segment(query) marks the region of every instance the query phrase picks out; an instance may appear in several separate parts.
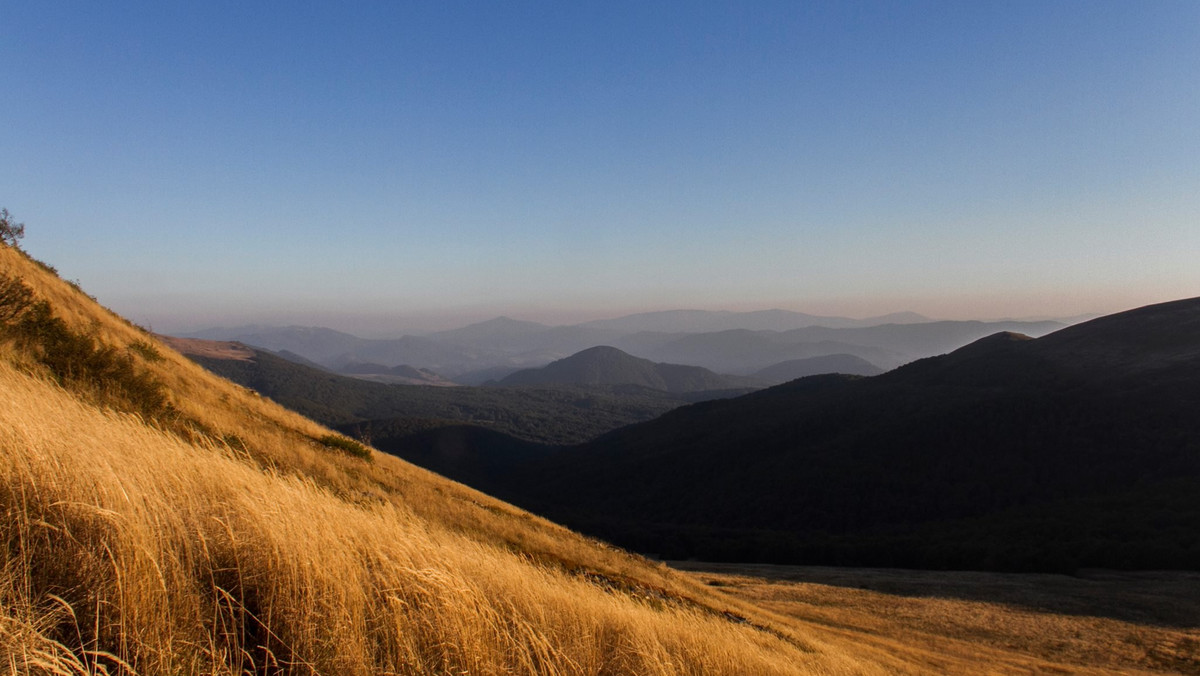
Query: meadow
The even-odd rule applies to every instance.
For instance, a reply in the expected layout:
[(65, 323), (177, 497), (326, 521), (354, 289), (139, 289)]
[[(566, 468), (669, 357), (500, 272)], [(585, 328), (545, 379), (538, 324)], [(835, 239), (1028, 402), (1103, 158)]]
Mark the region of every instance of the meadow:
[(819, 626), (861, 644), (888, 647), (924, 661), (934, 673), (987, 673), (983, 664), (994, 673), (1115, 673), (1200, 674), (1200, 574), (1182, 571), (1080, 571), (1077, 575), (1000, 573), (675, 562), (671, 565), (737, 598), (785, 615), (801, 626)]

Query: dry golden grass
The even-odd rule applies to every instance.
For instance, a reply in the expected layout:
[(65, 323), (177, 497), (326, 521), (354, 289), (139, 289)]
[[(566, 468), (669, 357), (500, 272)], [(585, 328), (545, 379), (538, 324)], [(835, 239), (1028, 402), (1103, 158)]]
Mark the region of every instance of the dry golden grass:
[(737, 597), (788, 616), (818, 635), (824, 631), (862, 645), (891, 646), (912, 661), (924, 660), (934, 673), (1111, 673), (1200, 674), (1200, 575), (1189, 573), (1108, 573), (1096, 571), (1077, 578), (1055, 575), (1022, 575), (693, 563), (675, 565)]

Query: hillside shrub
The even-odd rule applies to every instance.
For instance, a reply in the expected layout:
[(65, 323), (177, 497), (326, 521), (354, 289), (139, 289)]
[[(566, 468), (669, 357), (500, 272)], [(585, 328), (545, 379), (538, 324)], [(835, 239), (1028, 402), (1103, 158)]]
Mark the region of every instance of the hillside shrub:
[(321, 437), (317, 440), (320, 444), (326, 447), (344, 452), (352, 456), (368, 460), (372, 457), (370, 450), (362, 444), (358, 442), (343, 436), (333, 434), (329, 434)]
[(154, 363), (163, 361), (164, 357), (158, 349), (150, 343), (146, 341), (136, 341), (129, 345), (129, 349), (139, 355), (148, 362)]
[(6, 276), (0, 276), (0, 327), (8, 327), (18, 320), (34, 302), (33, 292), (19, 280)]

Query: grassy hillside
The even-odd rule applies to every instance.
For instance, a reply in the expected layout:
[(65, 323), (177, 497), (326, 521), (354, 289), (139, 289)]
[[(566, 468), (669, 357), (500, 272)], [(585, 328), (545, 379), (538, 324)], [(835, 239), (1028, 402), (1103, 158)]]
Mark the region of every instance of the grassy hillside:
[(15, 250), (0, 246), (0, 278), (9, 282), (0, 345), (0, 536), (6, 547), (0, 570), (0, 663), (14, 673), (239, 674), (243, 673), (404, 674), (701, 674), (893, 673), (897, 660), (880, 653), (860, 656), (655, 564), (630, 556), (390, 457), (368, 451), (364, 458), (338, 449), (324, 428), (205, 371), (108, 312)]

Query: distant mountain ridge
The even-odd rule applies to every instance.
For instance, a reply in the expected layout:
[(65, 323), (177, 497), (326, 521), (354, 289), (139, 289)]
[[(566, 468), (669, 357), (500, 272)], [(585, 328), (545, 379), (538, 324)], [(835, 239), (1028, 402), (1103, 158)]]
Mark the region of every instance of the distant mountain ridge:
[(822, 316), (778, 309), (741, 312), (728, 311), (674, 310), (640, 313), (616, 318), (585, 322), (579, 326), (620, 331), (624, 333), (653, 332), (678, 333), (704, 333), (737, 329), (782, 331), (809, 326), (824, 326), (833, 328), (861, 327), (889, 323), (927, 322), (932, 320), (915, 313), (902, 312), (866, 319), (853, 319), (844, 317)]
[(1022, 322), (940, 321), (911, 324), (886, 324), (874, 326), (834, 328), (813, 326), (783, 331), (736, 329), (704, 333), (676, 334), (634, 334), (616, 340), (616, 346), (638, 356), (658, 361), (703, 365), (719, 373), (750, 374), (778, 362), (837, 354), (854, 355), (886, 370), (925, 357), (946, 353), (970, 342), (999, 331), (1012, 331), (1037, 336), (1062, 328), (1062, 324), (1054, 322)]
[(249, 326), (245, 327), (208, 329), (190, 334), (186, 337), (216, 340), (231, 340), (266, 349), (278, 353), (287, 351), (336, 371), (345, 366), (364, 362), (381, 364), (387, 367), (406, 365), (438, 371), (453, 371), (460, 368), (475, 366), (481, 368), (495, 360), (504, 358), (501, 351), (482, 351), (439, 342), (429, 338), (417, 336), (404, 336), (393, 339), (366, 339), (328, 328), (295, 326), (281, 327)]
[[(296, 326), (275, 328), (259, 326), (209, 330), (193, 333), (190, 337), (236, 341), (281, 353), (292, 353), (336, 372), (360, 362), (376, 363), (388, 368), (403, 365), (432, 371), (451, 380), (478, 383), (522, 369), (539, 367), (589, 348), (604, 345), (613, 346), (633, 356), (657, 362), (703, 367), (715, 372), (746, 376), (779, 362), (838, 354), (851, 354), (884, 369), (951, 350), (990, 333), (1006, 329), (1038, 336), (1063, 326), (1053, 322), (919, 322), (922, 317), (907, 312), (863, 321), (774, 310), (748, 313), (697, 311), (669, 311), (567, 326), (553, 326), (501, 317), (448, 331), (389, 339), (366, 339), (330, 329)], [(660, 330), (681, 327), (691, 331)], [(869, 325), (886, 319), (891, 323)]]
[(547, 385), (635, 385), (673, 393), (758, 387), (762, 384), (750, 378), (720, 375), (701, 367), (658, 363), (634, 357), (612, 346), (596, 346), (552, 363), (542, 368), (519, 371), (499, 380), (500, 386)]

